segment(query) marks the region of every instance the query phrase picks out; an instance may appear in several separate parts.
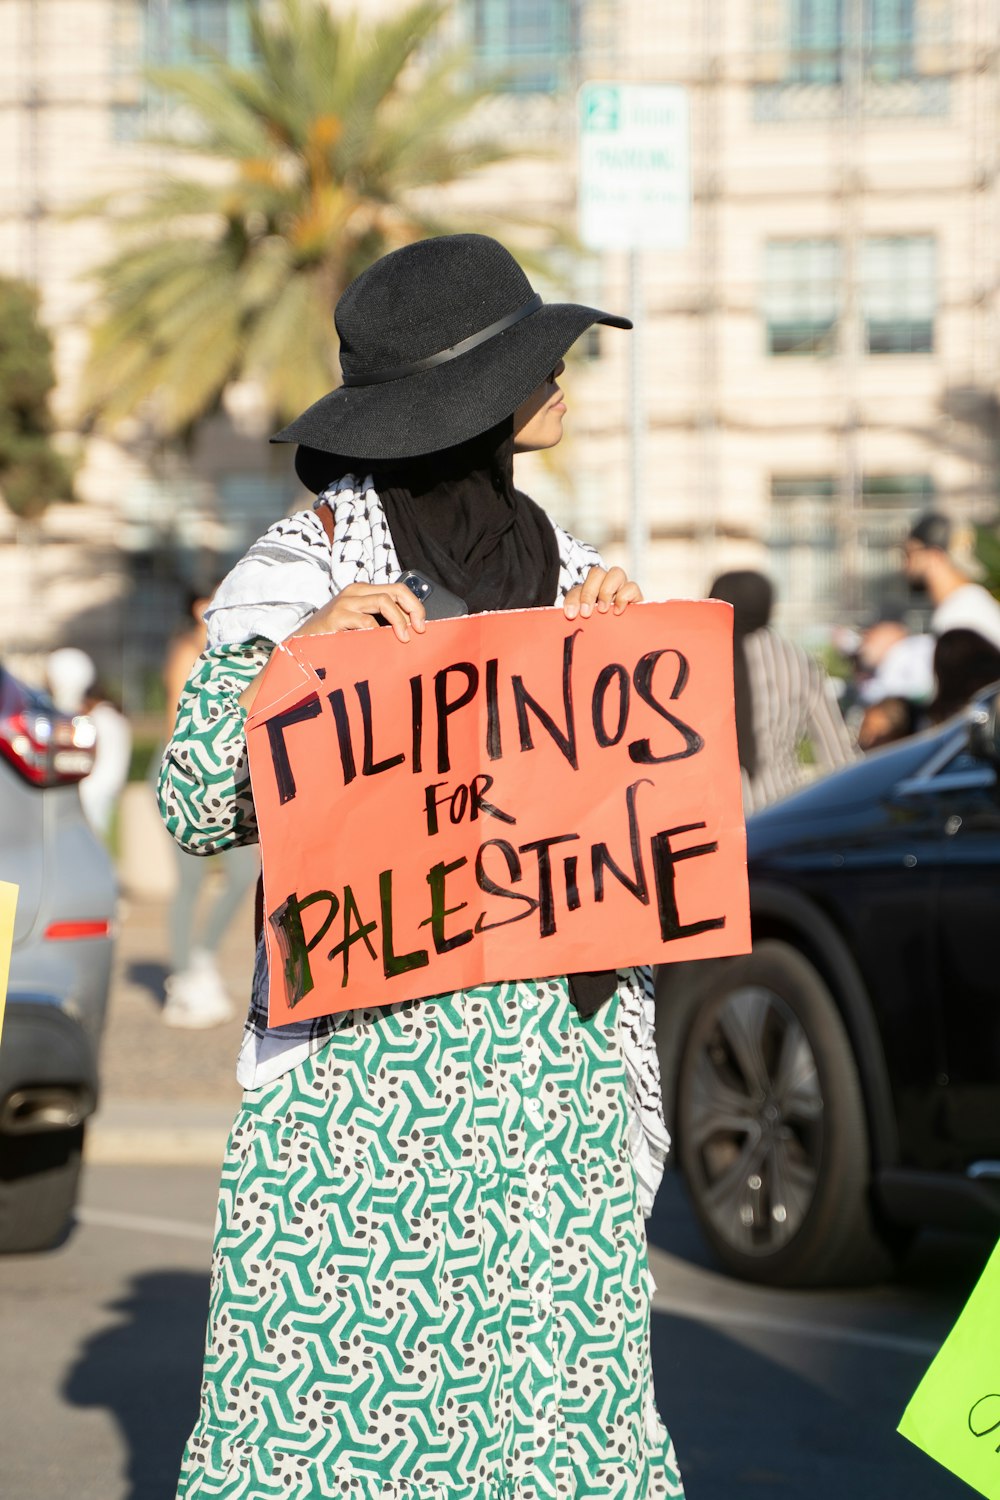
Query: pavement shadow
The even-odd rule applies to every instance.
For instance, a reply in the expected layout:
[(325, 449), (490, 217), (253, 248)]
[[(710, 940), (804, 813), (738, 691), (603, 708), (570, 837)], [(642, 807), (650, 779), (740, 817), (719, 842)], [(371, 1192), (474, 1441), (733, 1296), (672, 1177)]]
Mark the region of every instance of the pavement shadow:
[(884, 1500), (963, 1500), (969, 1489), (895, 1432), (897, 1422), (924, 1369), (924, 1361), (902, 1353), (864, 1351), (806, 1339), (791, 1349), (762, 1330), (753, 1335), (706, 1326), (677, 1314), (652, 1314), (652, 1356), (658, 1407), (674, 1442), (688, 1500), (844, 1500), (845, 1496)]
[(174, 1500), (183, 1448), (196, 1420), (208, 1299), (208, 1275), (166, 1270), (134, 1276), (125, 1294), (106, 1307), (114, 1321), (87, 1341), (64, 1383), (62, 1394), (71, 1405), (108, 1409), (119, 1427), (128, 1453), (127, 1485), (121, 1500)]
[(170, 971), (168, 965), (162, 962), (153, 960), (136, 960), (129, 963), (126, 970), (126, 978), (129, 983), (147, 990), (155, 1002), (158, 1008), (162, 1008), (165, 997), (165, 983)]

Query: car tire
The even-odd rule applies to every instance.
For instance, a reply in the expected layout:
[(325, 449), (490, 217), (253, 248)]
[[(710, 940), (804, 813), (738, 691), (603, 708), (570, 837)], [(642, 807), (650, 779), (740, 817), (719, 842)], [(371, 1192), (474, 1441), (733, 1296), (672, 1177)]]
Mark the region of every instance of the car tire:
[(784, 941), (764, 940), (749, 955), (721, 966), (701, 994), (683, 1043), (677, 1081), (676, 1135), (679, 1163), (703, 1233), (723, 1265), (738, 1277), (767, 1284), (799, 1287), (869, 1283), (891, 1274), (899, 1245), (873, 1215), (870, 1147), (864, 1102), (851, 1043), (836, 1002), (818, 972), (800, 952)]
[(85, 1128), (81, 1125), (73, 1129), (21, 1135), (0, 1134), (0, 1253), (24, 1253), (50, 1248), (62, 1239), (70, 1223), (76, 1202)]

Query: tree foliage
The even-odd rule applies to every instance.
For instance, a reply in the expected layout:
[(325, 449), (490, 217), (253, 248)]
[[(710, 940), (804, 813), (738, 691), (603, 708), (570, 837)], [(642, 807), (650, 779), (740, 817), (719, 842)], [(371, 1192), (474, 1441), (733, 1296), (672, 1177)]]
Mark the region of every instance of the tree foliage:
[(276, 422), (289, 419), (338, 382), (338, 364), (331, 310), (344, 287), (377, 256), (414, 239), (470, 226), (440, 213), (440, 188), (512, 154), (507, 146), (467, 130), (470, 115), (487, 91), (471, 86), (463, 54), (441, 48), (436, 34), (447, 6), (423, 0), (388, 19), (365, 22), (359, 14), (335, 15), (322, 0), (282, 0), (252, 16), (255, 62), (243, 69), (224, 65), (156, 71), (150, 78), (161, 95), (178, 106), (184, 135), (171, 143), (193, 159), (194, 171), (162, 180), (117, 211), (125, 247), (98, 272), (106, 315), (95, 331), (84, 390), (88, 414), (113, 423), (148, 402), (155, 426), (164, 437), (181, 435), (216, 410), (229, 383), (250, 379), (259, 384)]
[(976, 539), (975, 554), (984, 571), (983, 583), (996, 598), (1000, 599), (1000, 524), (995, 524), (991, 527), (976, 526)]
[(37, 519), (51, 501), (71, 497), (71, 472), (65, 458), (53, 447), (49, 397), (55, 383), (51, 339), (39, 320), (38, 297), (31, 286), (21, 281), (0, 278), (0, 493), (9, 508), (21, 519)]

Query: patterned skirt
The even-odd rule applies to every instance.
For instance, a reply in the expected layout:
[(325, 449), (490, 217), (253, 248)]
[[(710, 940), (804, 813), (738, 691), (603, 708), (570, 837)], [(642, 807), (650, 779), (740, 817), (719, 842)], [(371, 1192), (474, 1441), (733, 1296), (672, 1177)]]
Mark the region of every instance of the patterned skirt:
[(586, 1500), (658, 1500), (684, 1494), (670, 1442), (654, 1404), (649, 1342), (650, 1292), (644, 1226), (626, 1142), (625, 1078), (612, 1003), (587, 1021), (570, 1004), (565, 980), (488, 986), (360, 1016), (299, 1067), (264, 1088), (247, 1092), (232, 1133), (223, 1171), (214, 1255), (206, 1363), (199, 1418), (184, 1455), (178, 1500), (322, 1500)]

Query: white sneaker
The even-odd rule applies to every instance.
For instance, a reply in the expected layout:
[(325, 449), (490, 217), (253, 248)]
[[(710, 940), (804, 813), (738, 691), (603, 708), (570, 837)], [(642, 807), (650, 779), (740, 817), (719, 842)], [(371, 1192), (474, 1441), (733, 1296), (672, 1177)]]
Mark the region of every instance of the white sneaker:
[(199, 952), (193, 953), (190, 965), (186, 970), (170, 975), (165, 983), (166, 997), (162, 1012), (164, 1024), (177, 1028), (204, 1029), (218, 1025), (232, 1018), (235, 1013), (235, 1007), (227, 994), (210, 955)]
[(193, 975), (201, 989), (231, 1006), (232, 1002), (218, 969), (213, 954), (207, 950), (199, 948), (192, 948), (187, 972)]

